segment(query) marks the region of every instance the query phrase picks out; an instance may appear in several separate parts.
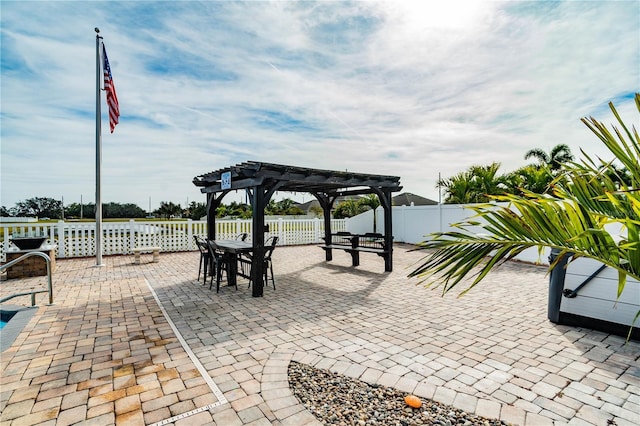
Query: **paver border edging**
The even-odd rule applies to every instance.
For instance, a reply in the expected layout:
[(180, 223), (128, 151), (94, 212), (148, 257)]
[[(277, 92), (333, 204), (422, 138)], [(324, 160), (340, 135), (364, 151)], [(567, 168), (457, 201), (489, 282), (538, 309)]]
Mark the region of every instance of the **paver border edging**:
[(213, 409), (222, 406), (227, 405), (228, 401), (220, 389), (200, 361), (198, 357), (193, 351), (165, 309), (156, 292), (147, 278), (143, 278), (146, 284), (164, 318), (171, 328), (180, 344), (210, 389), (213, 395), (217, 398), (217, 402), (179, 414), (155, 423), (151, 426), (159, 426), (173, 423), (177, 420), (186, 418), (204, 411), (212, 412)]
[[(345, 361), (341, 361), (304, 351), (294, 351), (290, 349), (276, 348), (266, 361), (261, 383), (261, 393), (264, 400), (274, 414), (277, 420), (284, 425), (323, 425), (320, 421), (298, 401), (289, 387), (288, 376), (288, 367), (290, 362), (294, 361), (341, 374), (372, 384), (381, 384), (362, 379), (363, 369), (357, 364)], [(423, 387), (418, 386), (411, 391), (395, 388), (403, 392), (412, 393), (419, 397), (430, 399), (440, 403), (452, 406), (479, 416), (512, 422), (512, 420), (506, 419), (505, 415), (516, 407), (496, 401), (474, 397), (458, 392), (454, 392), (462, 398), (455, 397), (452, 401), (450, 396), (453, 390), (439, 386), (432, 385)], [(472, 412), (464, 402), (470, 397), (475, 398), (479, 401)], [(340, 368), (333, 368), (339, 363)], [(553, 423), (553, 418), (548, 420)]]
[(322, 423), (309, 411), (298, 400), (293, 394), (289, 386), (288, 375), (288, 367), (291, 360), (307, 357), (307, 353), (303, 351), (296, 351), (276, 347), (269, 357), (266, 361), (263, 371), (261, 383), (261, 395), (265, 402), (271, 410), (278, 421), (283, 425), (292, 425), (301, 426), (305, 425), (322, 426)]

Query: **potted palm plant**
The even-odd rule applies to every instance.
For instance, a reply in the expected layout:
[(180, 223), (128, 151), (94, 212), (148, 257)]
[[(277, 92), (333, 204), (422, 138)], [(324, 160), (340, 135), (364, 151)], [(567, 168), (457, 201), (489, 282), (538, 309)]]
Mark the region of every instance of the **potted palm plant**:
[[(418, 249), (428, 253), (410, 275), (421, 277), (428, 286), (442, 287), (443, 294), (450, 291), (467, 276), (473, 276), (471, 283), (462, 293), (466, 292), (479, 283), (494, 268), (529, 248), (536, 247), (540, 250), (551, 248), (554, 255), (549, 265), (552, 269), (567, 262), (568, 257), (593, 259), (617, 271), (618, 281), (617, 295), (622, 294), (628, 277), (640, 281), (640, 140), (636, 128), (629, 129), (620, 117), (613, 104), (608, 103), (619, 125), (610, 131), (604, 124), (592, 117), (582, 119), (583, 123), (595, 134), (613, 155), (613, 160), (593, 159), (583, 152), (584, 159), (578, 162), (567, 162), (551, 184), (551, 190), (544, 194), (524, 191), (522, 195), (491, 196), (493, 200), (509, 203), (505, 205), (485, 204), (470, 207), (483, 222), (472, 219), (453, 225), (458, 230), (432, 234), (432, 238), (419, 244)], [(610, 232), (611, 228), (623, 229), (622, 238)], [(635, 104), (640, 114), (640, 94), (635, 93)], [(471, 233), (471, 226), (482, 228), (482, 233)], [(640, 310), (630, 323), (634, 324), (640, 315)], [(626, 171), (623, 177), (620, 173), (621, 165)]]

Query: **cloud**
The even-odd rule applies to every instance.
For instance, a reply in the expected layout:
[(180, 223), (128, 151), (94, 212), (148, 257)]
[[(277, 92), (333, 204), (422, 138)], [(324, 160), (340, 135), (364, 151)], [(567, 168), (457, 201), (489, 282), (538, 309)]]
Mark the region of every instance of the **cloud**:
[[(101, 28), (120, 102), (121, 119), (113, 135), (103, 128), (103, 201), (133, 202), (147, 209), (149, 196), (156, 207), (160, 201), (205, 201), (191, 181), (194, 176), (248, 160), (399, 176), (406, 191), (437, 199), (436, 182), (439, 172), (447, 178), (475, 164), (501, 162), (504, 173), (525, 164), (524, 153), (535, 146), (547, 150), (559, 143), (567, 143), (576, 154), (581, 150), (609, 157), (579, 119), (590, 114), (608, 123), (614, 121), (606, 103), (613, 99), (624, 117), (635, 118), (631, 97), (640, 78), (637, 62), (639, 46), (638, 2), (413, 2), (108, 2), (43, 2), (36, 8), (24, 2), (4, 2), (1, 23), (2, 48), (1, 177), (0, 201), (5, 207), (35, 196), (65, 197), (65, 202), (89, 201), (95, 190), (95, 25)], [(103, 99), (103, 121), (106, 125), (106, 106)]]

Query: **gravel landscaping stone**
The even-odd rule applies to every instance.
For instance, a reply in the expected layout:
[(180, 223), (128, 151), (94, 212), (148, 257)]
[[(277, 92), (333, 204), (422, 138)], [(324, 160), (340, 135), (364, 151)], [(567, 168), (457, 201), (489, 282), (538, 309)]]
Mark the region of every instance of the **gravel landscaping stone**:
[(456, 408), (421, 397), (422, 404), (421, 408), (412, 408), (406, 405), (403, 398), (408, 394), (392, 388), (371, 384), (346, 376), (292, 361), (288, 369), (288, 377), (291, 390), (298, 399), (318, 420), (327, 425), (354, 425), (358, 426), (375, 425), (390, 425), (409, 426), (426, 425), (449, 426), (484, 426), (507, 425), (507, 423), (470, 414)]

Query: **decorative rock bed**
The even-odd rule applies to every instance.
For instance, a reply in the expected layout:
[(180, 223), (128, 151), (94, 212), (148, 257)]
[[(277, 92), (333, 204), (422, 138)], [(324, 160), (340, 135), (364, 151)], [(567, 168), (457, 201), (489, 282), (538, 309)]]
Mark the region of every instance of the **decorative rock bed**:
[(407, 406), (404, 400), (406, 393), (390, 388), (378, 385), (372, 385), (353, 378), (292, 361), (289, 365), (288, 374), (290, 387), (293, 393), (310, 412), (322, 423), (328, 425), (400, 425), (404, 426), (427, 425), (451, 426), (456, 425), (475, 426), (507, 425), (502, 421), (484, 418), (422, 397), (422, 407), (415, 409)]

